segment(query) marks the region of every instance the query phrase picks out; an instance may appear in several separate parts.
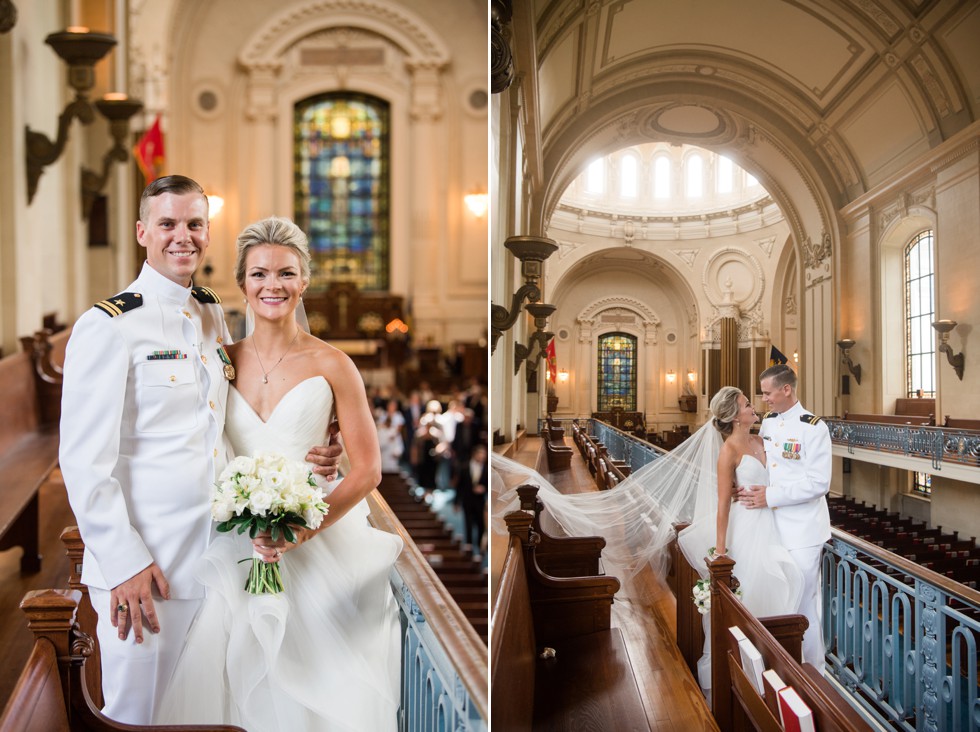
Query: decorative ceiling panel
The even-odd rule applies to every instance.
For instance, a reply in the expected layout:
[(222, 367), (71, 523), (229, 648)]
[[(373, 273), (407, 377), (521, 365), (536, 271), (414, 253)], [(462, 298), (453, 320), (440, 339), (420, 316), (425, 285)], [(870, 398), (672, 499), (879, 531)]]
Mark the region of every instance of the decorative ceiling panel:
[(539, 90), (540, 116), (542, 127), (546, 128), (558, 110), (575, 97), (577, 73), (577, 33), (570, 33), (552, 46), (551, 50), (543, 60), (539, 69)]
[(728, 0), (700, 0), (696, 2), (652, 2), (648, 0), (622, 0), (607, 6), (594, 73), (598, 75), (625, 63), (656, 55), (674, 55), (680, 50), (733, 59), (779, 77), (815, 101), (824, 99), (852, 74), (870, 54), (855, 34), (829, 16), (821, 17), (795, 4), (781, 0), (758, 0), (749, 5)]
[(848, 143), (869, 177), (873, 179), (898, 157), (926, 150), (925, 133), (910, 101), (897, 81), (882, 86), (877, 94), (866, 99), (859, 114), (840, 126), (840, 133)]
[(956, 62), (956, 71), (967, 87), (966, 91), (974, 107), (980, 106), (980, 37), (980, 3), (973, 3), (971, 8), (963, 16), (952, 24), (943, 36), (943, 40), (951, 50), (951, 56)]

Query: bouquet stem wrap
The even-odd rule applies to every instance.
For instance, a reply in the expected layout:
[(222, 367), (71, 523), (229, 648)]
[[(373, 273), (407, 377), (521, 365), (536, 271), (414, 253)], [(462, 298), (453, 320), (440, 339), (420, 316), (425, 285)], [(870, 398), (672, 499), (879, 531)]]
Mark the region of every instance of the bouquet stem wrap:
[(285, 589), (282, 578), (280, 564), (265, 562), (258, 553), (254, 552), (251, 560), (241, 560), (250, 562), (250, 569), (245, 584), (244, 589), (251, 594), (275, 594), (281, 592)]
[[(323, 493), (307, 464), (288, 460), (282, 456), (268, 453), (259, 453), (252, 457), (240, 456), (231, 461), (217, 481), (210, 510), (220, 532), (237, 531), (240, 535), (247, 531), (252, 540), (268, 535), (275, 543), (281, 538), (296, 543), (294, 528), (318, 529), (329, 508), (323, 499)], [(267, 563), (254, 549), (252, 558), (241, 561), (251, 563), (244, 590), (252, 594), (272, 594), (282, 592), (284, 588), (279, 562)]]

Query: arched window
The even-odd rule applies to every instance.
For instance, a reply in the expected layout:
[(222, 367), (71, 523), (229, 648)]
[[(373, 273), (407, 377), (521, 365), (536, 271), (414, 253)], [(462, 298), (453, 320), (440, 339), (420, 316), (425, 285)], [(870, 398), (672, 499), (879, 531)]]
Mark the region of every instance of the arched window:
[(703, 194), (703, 160), (701, 156), (696, 154), (690, 156), (686, 163), (685, 183), (686, 191), (687, 198), (700, 198)]
[(598, 344), (598, 411), (607, 411), (617, 408), (626, 411), (635, 411), (637, 402), (636, 394), (637, 388), (637, 338), (624, 333), (610, 333), (600, 337)]
[(636, 197), (638, 188), (637, 181), (637, 160), (635, 156), (631, 155), (625, 155), (621, 158), (620, 167), (621, 178), (620, 183), (620, 189), (622, 197)]
[(933, 231), (919, 233), (907, 246), (905, 252), (905, 301), (906, 333), (905, 344), (907, 397), (916, 396), (921, 389), (922, 396), (933, 397), (935, 393), (935, 338), (931, 324), (934, 319), (934, 302)]
[(717, 160), (716, 175), (716, 189), (719, 194), (728, 194), (733, 192), (733, 175), (734, 171), (732, 162), (729, 158), (722, 156), (718, 156)]
[(666, 156), (662, 155), (657, 157), (654, 163), (654, 198), (668, 200), (671, 196), (670, 159)]
[(605, 158), (598, 158), (589, 165), (587, 170), (586, 189), (588, 193), (595, 194), (600, 194), (604, 192), (605, 166)]
[(311, 290), (323, 290), (334, 280), (353, 282), (362, 290), (388, 290), (389, 283), (389, 104), (381, 99), (363, 94), (343, 92), (320, 95), (297, 102), (294, 111), (294, 220), (309, 236), (312, 260)]

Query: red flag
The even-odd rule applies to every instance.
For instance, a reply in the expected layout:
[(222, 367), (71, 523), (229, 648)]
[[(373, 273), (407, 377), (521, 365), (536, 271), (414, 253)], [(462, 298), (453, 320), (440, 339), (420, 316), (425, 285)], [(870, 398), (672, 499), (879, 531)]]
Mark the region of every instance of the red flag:
[(545, 351), (545, 355), (547, 363), (549, 379), (553, 384), (556, 383), (557, 377), (557, 366), (554, 339), (551, 339), (548, 344)]
[(163, 136), (160, 124), (160, 117), (158, 114), (155, 121), (139, 140), (134, 148), (134, 156), (148, 184), (162, 175), (165, 157)]

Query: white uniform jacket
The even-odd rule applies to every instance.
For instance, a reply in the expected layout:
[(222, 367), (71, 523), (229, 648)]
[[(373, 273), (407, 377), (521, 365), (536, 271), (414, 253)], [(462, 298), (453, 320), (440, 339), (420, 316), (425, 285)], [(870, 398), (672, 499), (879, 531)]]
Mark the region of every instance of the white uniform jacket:
[(829, 491), (832, 470), (831, 441), (828, 428), (822, 421), (818, 421), (798, 403), (783, 413), (766, 415), (761, 421), (760, 434), (764, 442), (770, 479), (766, 494), (768, 505), (774, 509), (774, 516), (784, 546), (789, 549), (820, 545), (830, 538), (830, 521), (826, 495)]
[(222, 439), (228, 387), (218, 349), (231, 342), (218, 298), (207, 288), (182, 288), (146, 265), (126, 292), (96, 305), (78, 319), (69, 342), (65, 359), (60, 444), (60, 463), (70, 500), (85, 546), (82, 582), (110, 590), (156, 561), (168, 581), (173, 599), (202, 598), (204, 590), (193, 577), (193, 566), (206, 548), (211, 537), (210, 495), (215, 476), (227, 459)]

